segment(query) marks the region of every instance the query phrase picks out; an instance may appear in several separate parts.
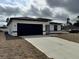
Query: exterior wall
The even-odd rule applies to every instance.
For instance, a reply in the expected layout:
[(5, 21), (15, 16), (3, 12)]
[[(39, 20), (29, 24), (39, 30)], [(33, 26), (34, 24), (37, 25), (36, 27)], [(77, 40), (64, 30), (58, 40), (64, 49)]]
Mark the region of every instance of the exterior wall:
[(50, 31), (54, 31), (54, 25), (51, 25), (50, 23)]
[(17, 36), (17, 23), (21, 23), (28, 24), (43, 24), (43, 34), (45, 35), (46, 34), (46, 30), (45, 26), (49, 24), (49, 22), (44, 22), (32, 21), (28, 21), (20, 20), (20, 21), (18, 20), (14, 21), (16, 20), (12, 20), (12, 23), (8, 26), (9, 32), (8, 30), (9, 34), (10, 34), (14, 36)]
[(45, 26), (46, 30), (45, 28), (47, 36), (49, 33), (50, 35), (50, 24)]
[(10, 22), (12, 23), (8, 25), (8, 34), (15, 36), (17, 36), (17, 33), (12, 32), (15, 30), (14, 27), (13, 22)]
[[(50, 24), (50, 33), (56, 32), (54, 30), (54, 25), (56, 25), (56, 24)], [(61, 31), (61, 25), (58, 25), (57, 23), (57, 30), (57, 31)]]
[(8, 25), (8, 34), (11, 34), (12, 26), (12, 24)]
[(61, 25), (58, 25), (57, 27), (59, 32), (61, 29)]

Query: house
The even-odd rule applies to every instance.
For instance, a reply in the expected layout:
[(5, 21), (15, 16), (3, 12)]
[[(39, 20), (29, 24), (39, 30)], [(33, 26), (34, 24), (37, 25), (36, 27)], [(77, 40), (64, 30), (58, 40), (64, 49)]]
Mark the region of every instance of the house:
[(2, 26), (4, 27), (0, 27), (0, 31), (7, 32), (8, 30), (6, 26)]
[(13, 17), (11, 18), (7, 18), (7, 22), (8, 34), (15, 36), (20, 36), (33, 35), (46, 35), (48, 31), (49, 28), (46, 27), (48, 27), (51, 20), (49, 19), (41, 18), (37, 18), (23, 17)]
[(56, 33), (62, 30), (62, 23), (52, 22), (50, 22), (50, 33)]

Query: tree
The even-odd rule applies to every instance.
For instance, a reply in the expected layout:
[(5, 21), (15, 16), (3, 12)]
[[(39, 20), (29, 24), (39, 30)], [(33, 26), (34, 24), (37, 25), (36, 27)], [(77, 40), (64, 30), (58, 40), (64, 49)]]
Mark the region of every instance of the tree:
[(70, 23), (70, 18), (67, 18), (67, 25), (72, 25), (71, 21)]
[(79, 16), (76, 17), (79, 19)]
[[(79, 27), (79, 20), (78, 20), (72, 25)], [(79, 19), (79, 16), (77, 16), (77, 19)]]

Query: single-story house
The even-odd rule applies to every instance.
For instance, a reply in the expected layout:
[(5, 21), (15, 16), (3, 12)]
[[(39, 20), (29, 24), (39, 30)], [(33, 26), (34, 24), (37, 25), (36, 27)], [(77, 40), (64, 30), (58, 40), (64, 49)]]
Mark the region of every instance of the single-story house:
[(23, 17), (14, 17), (10, 18), (7, 18), (7, 22), (8, 34), (15, 36), (20, 36), (33, 35), (44, 35), (48, 33), (49, 28), (49, 24), (51, 20), (49, 19), (41, 18), (37, 18)]
[(53, 33), (58, 32), (62, 30), (62, 23), (52, 22), (50, 22), (50, 33)]
[(1, 28), (0, 26), (0, 31), (7, 32), (8, 30), (6, 26), (2, 26)]

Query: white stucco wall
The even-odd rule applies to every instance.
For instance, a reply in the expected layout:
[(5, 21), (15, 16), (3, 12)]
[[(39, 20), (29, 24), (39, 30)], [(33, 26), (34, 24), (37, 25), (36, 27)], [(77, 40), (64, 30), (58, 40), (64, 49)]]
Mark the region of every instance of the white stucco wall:
[(14, 30), (14, 25), (12, 21), (11, 24), (8, 25), (8, 34), (15, 36), (17, 36), (17, 33), (13, 33), (13, 32), (15, 29)]
[[(53, 33), (54, 31), (54, 25), (56, 25), (56, 24), (50, 24), (50, 33)], [(57, 31), (61, 31), (61, 25), (58, 25), (57, 23), (57, 30)]]
[(50, 31), (54, 31), (54, 25), (51, 25), (50, 23)]
[(61, 29), (61, 25), (58, 25), (57, 27), (59, 32)]
[[(45, 28), (47, 24), (48, 26), (49, 22), (41, 22), (35, 21), (31, 21), (19, 20), (21, 21), (18, 20), (14, 21), (16, 20), (12, 20), (12, 23), (8, 26), (9, 32), (8, 30), (9, 34), (10, 34), (14, 36), (17, 36), (17, 23), (21, 23), (28, 24), (43, 24), (43, 32), (44, 30), (43, 34), (46, 34), (45, 30), (47, 29)], [(14, 31), (16, 32), (13, 32)]]
[(11, 24), (9, 25), (8, 26), (8, 34), (11, 34), (11, 30), (12, 26), (11, 28), (12, 24)]

